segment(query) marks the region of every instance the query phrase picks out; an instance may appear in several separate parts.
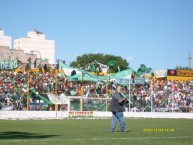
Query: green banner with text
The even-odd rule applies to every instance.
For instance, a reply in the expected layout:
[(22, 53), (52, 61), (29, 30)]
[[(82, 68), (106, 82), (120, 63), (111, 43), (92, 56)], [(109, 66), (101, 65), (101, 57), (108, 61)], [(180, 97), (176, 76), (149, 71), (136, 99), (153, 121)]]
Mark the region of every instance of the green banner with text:
[(12, 70), (18, 67), (18, 61), (16, 60), (0, 60), (0, 70)]

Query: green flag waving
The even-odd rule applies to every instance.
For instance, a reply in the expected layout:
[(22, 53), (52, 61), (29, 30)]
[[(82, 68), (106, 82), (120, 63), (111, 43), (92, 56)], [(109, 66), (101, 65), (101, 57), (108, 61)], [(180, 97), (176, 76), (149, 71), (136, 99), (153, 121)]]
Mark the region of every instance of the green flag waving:
[(115, 60), (111, 60), (107, 62), (107, 65), (110, 66), (114, 66), (115, 65), (117, 61)]

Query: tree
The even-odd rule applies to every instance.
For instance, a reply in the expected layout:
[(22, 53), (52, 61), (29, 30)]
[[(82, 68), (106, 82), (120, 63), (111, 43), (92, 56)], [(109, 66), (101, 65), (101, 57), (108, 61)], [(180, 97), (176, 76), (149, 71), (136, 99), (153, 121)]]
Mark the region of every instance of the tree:
[(95, 68), (100, 67), (94, 62), (98, 62), (109, 66), (109, 70), (107, 71), (110, 73), (114, 73), (119, 71), (117, 70), (124, 70), (128, 68), (129, 66), (129, 64), (126, 59), (124, 59), (119, 56), (109, 55), (110, 54), (106, 55), (103, 54), (100, 53), (96, 54), (83, 54), (82, 56), (78, 56), (74, 62), (73, 60), (70, 64), (71, 67), (77, 67), (82, 68), (84, 69), (89, 67), (93, 65), (96, 65), (94, 66)]
[(176, 68), (174, 69), (179, 70), (192, 70), (192, 69), (188, 67), (176, 66)]

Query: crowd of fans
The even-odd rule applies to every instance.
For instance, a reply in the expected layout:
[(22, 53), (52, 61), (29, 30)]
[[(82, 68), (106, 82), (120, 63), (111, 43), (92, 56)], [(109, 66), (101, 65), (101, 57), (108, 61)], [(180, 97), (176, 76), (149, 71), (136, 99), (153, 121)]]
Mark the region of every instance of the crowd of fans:
[(173, 112), (171, 111), (180, 112), (188, 112), (193, 109), (193, 83), (190, 81), (186, 82), (182, 81), (168, 81), (160, 80), (162, 81), (155, 80), (150, 82), (143, 85), (135, 85), (130, 89), (131, 97), (131, 111), (135, 111), (139, 112), (143, 111), (166, 112)]
[[(88, 97), (89, 98), (104, 98), (108, 97), (111, 98), (115, 90), (115, 86), (118, 85), (113, 82), (109, 82), (107, 90), (105, 82), (69, 82), (65, 75), (56, 73), (54, 70), (47, 70), (39, 72), (33, 71), (29, 73), (26, 71), (22, 72), (10, 71), (1, 71), (0, 80), (0, 109), (11, 107), (11, 110), (26, 110), (27, 106), (27, 97), (30, 93), (31, 96), (30, 101), (32, 103), (36, 102), (35, 97), (33, 99), (33, 95), (31, 95), (31, 90), (34, 90), (40, 94), (52, 93), (63, 94), (66, 96), (72, 96), (72, 95)], [(155, 80), (149, 81), (142, 84), (131, 84), (129, 88), (129, 86), (123, 86), (123, 94), (129, 99), (130, 97), (130, 105), (128, 104), (125, 105), (127, 109), (131, 111), (142, 112), (152, 111), (157, 112), (162, 111), (169, 112), (173, 111), (182, 112), (190, 112), (193, 108), (193, 83), (190, 81), (186, 82), (180, 81), (170, 81), (160, 80), (162, 81)]]

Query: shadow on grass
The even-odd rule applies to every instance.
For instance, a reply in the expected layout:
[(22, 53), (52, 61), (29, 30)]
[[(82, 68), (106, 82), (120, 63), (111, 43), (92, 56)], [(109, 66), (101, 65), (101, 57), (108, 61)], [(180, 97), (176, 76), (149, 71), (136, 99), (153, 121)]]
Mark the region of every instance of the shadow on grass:
[(32, 138), (40, 139), (49, 138), (58, 136), (60, 135), (45, 135), (37, 133), (22, 132), (0, 132), (0, 138), (3, 139), (34, 139)]

